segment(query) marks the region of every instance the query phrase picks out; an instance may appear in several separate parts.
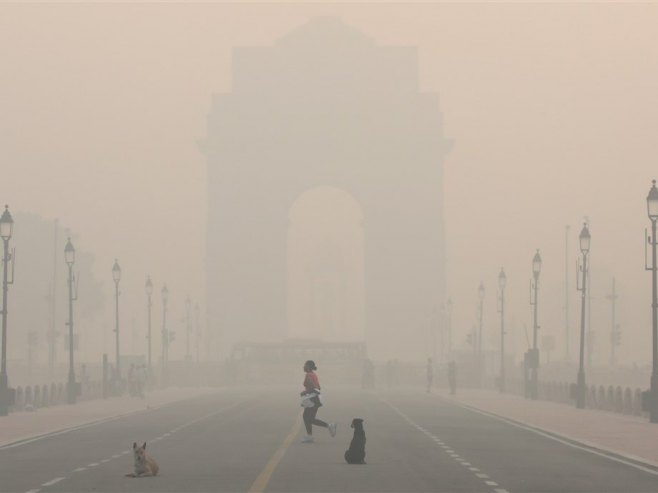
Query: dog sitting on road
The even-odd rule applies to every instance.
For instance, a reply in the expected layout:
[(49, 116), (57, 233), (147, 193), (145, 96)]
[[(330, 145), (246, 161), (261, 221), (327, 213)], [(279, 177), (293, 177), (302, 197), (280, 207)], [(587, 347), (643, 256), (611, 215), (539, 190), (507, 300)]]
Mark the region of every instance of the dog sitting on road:
[(363, 426), (363, 419), (354, 418), (351, 426), (354, 430), (354, 434), (349, 449), (345, 452), (344, 457), (348, 464), (365, 464), (365, 450), (366, 438)]
[(146, 446), (146, 442), (141, 447), (137, 447), (137, 443), (133, 443), (134, 459), (134, 473), (125, 475), (128, 477), (143, 477), (156, 476), (159, 469), (158, 464), (145, 452)]

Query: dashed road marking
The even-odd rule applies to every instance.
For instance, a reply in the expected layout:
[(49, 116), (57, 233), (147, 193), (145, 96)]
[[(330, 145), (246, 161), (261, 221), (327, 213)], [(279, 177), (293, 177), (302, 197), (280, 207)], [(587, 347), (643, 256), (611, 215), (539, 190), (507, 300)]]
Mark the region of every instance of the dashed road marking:
[[(450, 446), (446, 445), (443, 441), (421, 426), (416, 423), (399, 409), (384, 399), (380, 399), (390, 407), (398, 414), (409, 424), (420, 431), (434, 441), (451, 457), (474, 473), (477, 478), (485, 480), (484, 483), (489, 486), (498, 486), (498, 483), (489, 480), (489, 476), (481, 471), (480, 469), (471, 465), (471, 463), (464, 460)], [(509, 493), (506, 489), (498, 488), (493, 491), (496, 493)]]
[[(171, 435), (172, 432), (180, 430), (199, 422), (222, 413), (229, 409), (233, 408), (245, 403), (245, 401), (240, 401), (198, 418), (178, 426), (177, 428), (164, 434), (160, 437), (150, 440), (152, 442), (160, 440)], [(90, 463), (83, 467), (79, 467), (73, 470), (74, 473), (84, 471), (88, 468), (96, 467), (102, 464), (107, 463), (124, 455), (132, 453), (132, 450), (124, 450), (119, 453), (113, 455), (109, 458), (102, 459), (97, 462)], [(64, 477), (59, 477), (40, 485), (43, 487), (51, 486), (67, 478)], [(26, 493), (40, 493), (40, 488), (28, 490)], [(0, 448), (7, 448), (18, 445), (12, 445)], [(20, 442), (24, 444), (28, 442)]]
[(51, 486), (65, 479), (64, 477), (59, 477), (44, 483), (43, 482), (42, 486), (47, 487)]

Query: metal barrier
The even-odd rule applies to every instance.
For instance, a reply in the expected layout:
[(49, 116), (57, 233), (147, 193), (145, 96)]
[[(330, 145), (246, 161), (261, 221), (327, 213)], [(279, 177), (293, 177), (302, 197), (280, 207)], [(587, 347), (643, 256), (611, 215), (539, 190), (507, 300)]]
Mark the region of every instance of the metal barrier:
[[(586, 387), (586, 408), (628, 415), (641, 416), (642, 391), (638, 388), (633, 389), (629, 387), (599, 386), (592, 385)], [(548, 381), (540, 382), (538, 396), (539, 400), (543, 400), (553, 402), (572, 405), (574, 402), (570, 395), (570, 382)], [(524, 388), (523, 381), (515, 379), (507, 382), (507, 391), (513, 394), (524, 396)]]

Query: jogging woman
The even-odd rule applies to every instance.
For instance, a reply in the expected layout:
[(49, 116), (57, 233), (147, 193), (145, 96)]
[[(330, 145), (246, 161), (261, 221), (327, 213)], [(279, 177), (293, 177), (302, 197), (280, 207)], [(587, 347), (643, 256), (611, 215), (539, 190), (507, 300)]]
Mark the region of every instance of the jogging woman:
[(312, 360), (308, 360), (304, 365), (305, 378), (303, 383), (304, 391), (299, 394), (303, 397), (302, 406), (304, 407), (303, 418), (306, 430), (306, 435), (302, 441), (304, 443), (313, 443), (312, 426), (314, 425), (327, 428), (332, 437), (335, 437), (337, 427), (336, 423), (327, 423), (316, 418), (317, 413), (319, 408), (322, 404), (319, 397), (320, 393), (320, 386), (318, 378), (314, 371), (317, 369), (315, 364)]

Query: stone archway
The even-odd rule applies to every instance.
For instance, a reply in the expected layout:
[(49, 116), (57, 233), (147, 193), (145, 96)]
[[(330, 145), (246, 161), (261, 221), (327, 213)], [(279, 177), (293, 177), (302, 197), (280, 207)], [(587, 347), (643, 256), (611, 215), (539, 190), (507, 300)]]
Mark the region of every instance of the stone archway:
[(445, 139), (437, 94), (418, 91), (417, 52), (410, 47), (381, 47), (364, 34), (334, 18), (315, 18), (266, 47), (247, 47), (234, 49), (232, 92), (215, 97), (208, 119), (208, 135), (202, 146), (208, 160), (209, 191), (207, 265), (208, 328), (213, 338), (213, 353), (220, 357), (229, 353), (236, 342), (279, 341), (288, 336), (288, 216), (292, 203), (306, 191), (322, 185), (343, 189), (360, 204), (363, 214), (364, 250), (365, 335), (369, 354), (376, 358), (420, 359), (426, 355), (426, 336), (434, 307), (444, 300), (443, 161), (452, 143)]

